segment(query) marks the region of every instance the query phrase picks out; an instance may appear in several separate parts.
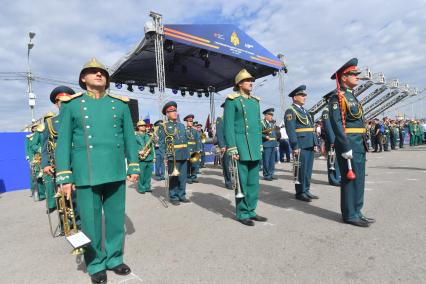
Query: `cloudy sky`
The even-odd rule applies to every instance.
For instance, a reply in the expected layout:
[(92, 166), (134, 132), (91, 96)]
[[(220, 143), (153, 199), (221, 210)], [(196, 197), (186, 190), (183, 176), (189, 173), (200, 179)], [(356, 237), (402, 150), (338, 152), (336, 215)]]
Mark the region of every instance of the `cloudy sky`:
[[(358, 57), (360, 66), (369, 66), (373, 72), (383, 72), (387, 79), (399, 78), (400, 82), (422, 89), (426, 87), (426, 0), (399, 1), (393, 0), (345, 1), (318, 0), (296, 1), (277, 0), (261, 1), (220, 0), (214, 1), (201, 0), (193, 1), (182, 0), (168, 1), (91, 1), (3, 0), (0, 13), (0, 89), (2, 100), (0, 107), (0, 131), (18, 131), (32, 119), (28, 104), (27, 85), (21, 72), (26, 72), (28, 32), (33, 30), (37, 34), (34, 40), (35, 45), (31, 53), (31, 67), (35, 76), (39, 78), (32, 86), (38, 98), (34, 116), (39, 117), (48, 111), (54, 110), (48, 99), (49, 92), (59, 83), (51, 80), (57, 80), (76, 83), (80, 69), (87, 60), (95, 56), (110, 67), (142, 38), (144, 23), (150, 19), (148, 15), (151, 10), (161, 13), (166, 24), (217, 23), (228, 23), (236, 25), (273, 53), (281, 53), (285, 55), (289, 70), (285, 80), (286, 93), (301, 84), (307, 84), (309, 93), (308, 108), (334, 87), (334, 83), (328, 78), (338, 67), (352, 57)], [(264, 86), (258, 88), (257, 95), (262, 96), (262, 108), (273, 107), (278, 108), (277, 121), (281, 120), (280, 104), (277, 77), (269, 77)], [(209, 107), (208, 100), (178, 95), (179, 110), (182, 115), (192, 112), (204, 123)], [(113, 92), (139, 99), (140, 117), (150, 112), (151, 120), (158, 119), (158, 99), (148, 93), (129, 93), (125, 91), (118, 91), (113, 87)], [(423, 105), (424, 101), (420, 96), (403, 102), (388, 115), (394, 115), (397, 110), (409, 115), (426, 116)], [(223, 91), (217, 98), (218, 102), (222, 102), (227, 92)]]

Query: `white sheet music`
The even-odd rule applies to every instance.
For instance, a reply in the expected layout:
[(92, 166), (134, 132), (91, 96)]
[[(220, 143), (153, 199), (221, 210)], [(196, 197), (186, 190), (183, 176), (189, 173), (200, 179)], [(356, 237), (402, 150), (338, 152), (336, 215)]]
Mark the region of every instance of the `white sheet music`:
[(90, 243), (91, 242), (90, 240), (83, 232), (79, 231), (79, 232), (70, 236), (66, 237), (66, 238), (71, 245), (72, 245), (74, 249), (82, 247)]

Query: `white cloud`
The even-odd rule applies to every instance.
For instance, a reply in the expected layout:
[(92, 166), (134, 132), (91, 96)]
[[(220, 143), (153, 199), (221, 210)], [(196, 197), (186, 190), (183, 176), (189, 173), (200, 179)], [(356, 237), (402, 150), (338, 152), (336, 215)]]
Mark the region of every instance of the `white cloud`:
[[(137, 1), (9, 1), (2, 6), (0, 21), (0, 72), (21, 72), (26, 70), (27, 32), (31, 30), (36, 31), (35, 46), (31, 53), (31, 66), (36, 76), (76, 82), (81, 66), (94, 55), (108, 65), (112, 65), (132, 47), (143, 35), (143, 26), (150, 10), (162, 12), (165, 23), (195, 23), (206, 18), (215, 23), (233, 23), (238, 25), (256, 40), (274, 53), (281, 52), (285, 54), (289, 68), (286, 83), (287, 94), (292, 88), (305, 83), (310, 93), (308, 106), (313, 104), (324, 94), (334, 87), (334, 82), (328, 78), (338, 67), (351, 57), (358, 57), (361, 65), (369, 65), (374, 72), (382, 71), (388, 78), (397, 78), (414, 86), (424, 87), (426, 36), (426, 8), (423, 0), (405, 1), (321, 1), (317, 0), (305, 1), (223, 1), (157, 1), (153, 3)], [(5, 81), (0, 73), (0, 86), (3, 96), (0, 112), (0, 131), (17, 131), (30, 120), (25, 81)], [(47, 98), (54, 85), (34, 82), (34, 89), (38, 97), (36, 112), (38, 117), (53, 108)], [(264, 107), (279, 105), (277, 77), (272, 78), (256, 93), (263, 97), (262, 103)], [(196, 101), (197, 109), (182, 103), (185, 99), (179, 98), (181, 114), (193, 112), (204, 122), (208, 112), (207, 100)], [(150, 95), (148, 100), (139, 96), (141, 117), (150, 110), (151, 117), (157, 118), (153, 111), (158, 109), (156, 98)]]

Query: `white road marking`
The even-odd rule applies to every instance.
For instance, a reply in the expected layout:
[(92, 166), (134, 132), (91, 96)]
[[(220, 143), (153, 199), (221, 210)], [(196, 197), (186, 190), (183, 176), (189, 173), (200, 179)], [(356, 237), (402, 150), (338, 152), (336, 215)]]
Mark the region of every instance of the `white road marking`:
[(131, 280), (138, 280), (139, 282), (143, 282), (143, 280), (138, 276), (132, 272), (129, 277), (126, 278), (118, 282), (119, 283), (124, 283)]
[(419, 179), (415, 179), (411, 178), (412, 179), (408, 178), (405, 180), (412, 181), (417, 181)]
[(263, 222), (263, 225), (266, 226), (275, 226), (275, 224), (268, 222)]
[(367, 181), (364, 183), (369, 184), (374, 184), (377, 182), (371, 181)]

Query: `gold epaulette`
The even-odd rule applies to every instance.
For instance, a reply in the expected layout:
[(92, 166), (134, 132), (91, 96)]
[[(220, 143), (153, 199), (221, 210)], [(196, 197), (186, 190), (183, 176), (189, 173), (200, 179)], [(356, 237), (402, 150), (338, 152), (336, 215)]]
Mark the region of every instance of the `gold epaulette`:
[(254, 98), (259, 101), (261, 100), (261, 98), (257, 96), (251, 96)]
[(27, 138), (30, 138), (35, 134), (33, 133), (26, 135)]
[(227, 97), (228, 99), (233, 100), (238, 97), (242, 95), (238, 93), (232, 93), (234, 94), (229, 94)]
[(66, 96), (62, 96), (58, 97), (58, 101), (59, 100), (62, 102), (67, 102), (73, 100), (73, 99), (78, 97), (82, 95), (84, 93), (80, 92), (78, 93), (76, 93), (72, 95)]
[(118, 96), (110, 94), (108, 94), (110, 97), (121, 100), (121, 101), (126, 102), (126, 103), (130, 101), (131, 100), (127, 97), (123, 96)]
[(39, 124), (36, 129), (37, 132), (43, 132), (45, 128), (44, 125), (45, 124)]

